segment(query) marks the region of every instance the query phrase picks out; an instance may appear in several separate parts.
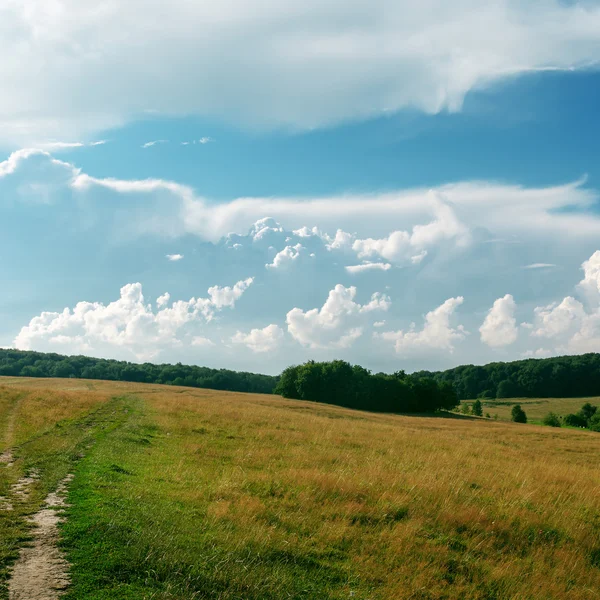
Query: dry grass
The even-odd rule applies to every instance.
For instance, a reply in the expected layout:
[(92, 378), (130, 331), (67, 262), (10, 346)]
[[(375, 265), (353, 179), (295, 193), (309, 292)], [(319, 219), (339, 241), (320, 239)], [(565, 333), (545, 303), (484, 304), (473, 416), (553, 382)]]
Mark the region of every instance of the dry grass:
[[(67, 540), (75, 566), (74, 598), (206, 598), (258, 600), (281, 598), (439, 599), (479, 598), (520, 599), (542, 598), (593, 599), (600, 597), (600, 434), (481, 420), (376, 415), (273, 397), (151, 385), (63, 380), (4, 382), (10, 389), (53, 394), (131, 395), (145, 406), (131, 426), (109, 442), (96, 444), (93, 457), (82, 461)], [(111, 558), (110, 568), (128, 578), (104, 595), (99, 586), (109, 584), (98, 558), (98, 543)], [(138, 586), (131, 564), (145, 570)]]

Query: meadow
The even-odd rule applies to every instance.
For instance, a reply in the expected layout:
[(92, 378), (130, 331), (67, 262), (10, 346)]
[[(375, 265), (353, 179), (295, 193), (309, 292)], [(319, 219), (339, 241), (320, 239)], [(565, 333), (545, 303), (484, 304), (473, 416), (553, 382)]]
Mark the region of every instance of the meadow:
[[(496, 414), (499, 420), (511, 421), (511, 410), (514, 405), (519, 404), (526, 413), (529, 422), (535, 424), (541, 424), (545, 416), (552, 412), (563, 417), (569, 414), (574, 414), (578, 412), (584, 403), (588, 402), (595, 406), (600, 406), (600, 398), (596, 397), (591, 397), (587, 398), (518, 398), (491, 400), (482, 400), (482, 407), (484, 415), (487, 413), (493, 418)], [(473, 401), (462, 401), (462, 404), (472, 405)]]
[[(26, 519), (66, 474), (72, 473), (65, 523), (61, 527), (61, 545), (72, 567), (67, 599), (217, 599), (221, 600), (340, 599), (597, 599), (600, 588), (600, 434), (451, 415), (445, 417), (374, 414), (280, 397), (146, 384), (59, 379), (0, 378), (0, 453), (12, 447), (15, 461), (10, 469), (0, 466), (0, 497), (10, 494), (10, 485), (33, 469), (40, 473), (27, 500), (11, 511), (0, 511), (0, 598), (7, 598), (10, 567), (32, 530)], [(548, 407), (520, 402), (530, 415), (539, 407), (542, 419)]]

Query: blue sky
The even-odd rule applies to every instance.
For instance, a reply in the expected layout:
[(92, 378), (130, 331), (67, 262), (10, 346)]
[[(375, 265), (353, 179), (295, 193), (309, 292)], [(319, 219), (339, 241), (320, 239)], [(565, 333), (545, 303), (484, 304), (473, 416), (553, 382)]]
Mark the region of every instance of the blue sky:
[(59, 0), (32, 11), (37, 3), (27, 2), (0, 7), (0, 39), (11, 46), (10, 60), (0, 66), (4, 89), (0, 105), (0, 281), (0, 345), (134, 360), (175, 361), (275, 373), (287, 365), (310, 359), (344, 358), (376, 370), (444, 368), (460, 364), (600, 350), (600, 117), (600, 2), (478, 2), (405, 1), (272, 3), (232, 0), (208, 7), (175, 1), (168, 14), (135, 1), (120, 5)]

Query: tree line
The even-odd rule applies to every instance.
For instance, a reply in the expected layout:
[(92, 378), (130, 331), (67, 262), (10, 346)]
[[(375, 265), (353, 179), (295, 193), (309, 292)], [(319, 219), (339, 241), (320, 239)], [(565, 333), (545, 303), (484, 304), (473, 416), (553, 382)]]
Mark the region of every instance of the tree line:
[(586, 397), (600, 395), (600, 354), (590, 353), (577, 356), (566, 356), (543, 359), (531, 359), (502, 363), (492, 363), (482, 366), (466, 365), (440, 372), (423, 371), (413, 374), (419, 377), (428, 377), (439, 383), (446, 382), (451, 384), (460, 400), (532, 397)]
[(339, 360), (328, 362), (318, 362), (310, 361), (304, 364), (290, 367), (284, 370), (274, 391), (286, 398), (306, 400), (331, 404), (350, 408), (377, 412), (400, 413), (427, 413), (442, 409), (450, 410), (458, 404), (458, 400), (451, 384), (447, 382), (438, 382), (431, 378), (409, 375), (402, 370), (392, 374), (378, 373), (374, 374), (363, 367)]
[(147, 363), (139, 364), (116, 360), (93, 358), (82, 356), (64, 356), (60, 354), (0, 349), (0, 376), (76, 378), (164, 384), (233, 391), (271, 394), (279, 378), (273, 376), (227, 370), (177, 364), (156, 364)]

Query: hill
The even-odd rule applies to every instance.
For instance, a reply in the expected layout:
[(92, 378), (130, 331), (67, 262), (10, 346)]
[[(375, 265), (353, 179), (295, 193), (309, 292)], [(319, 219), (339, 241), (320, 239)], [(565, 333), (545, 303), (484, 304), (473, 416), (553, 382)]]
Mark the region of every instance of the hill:
[(13, 575), (30, 555), (23, 545), (40, 534), (26, 518), (42, 508), (63, 481), (68, 488), (68, 505), (58, 541), (71, 576), (65, 599), (213, 598), (223, 600), (337, 599), (386, 600), (393, 598), (437, 599), (592, 598), (600, 585), (600, 474), (597, 467), (600, 436), (585, 431), (546, 428), (480, 419), (384, 415), (277, 397), (134, 383), (62, 379), (1, 378), (0, 387), (0, 503), (0, 599), (22, 584)]

